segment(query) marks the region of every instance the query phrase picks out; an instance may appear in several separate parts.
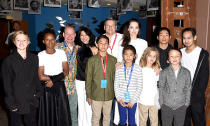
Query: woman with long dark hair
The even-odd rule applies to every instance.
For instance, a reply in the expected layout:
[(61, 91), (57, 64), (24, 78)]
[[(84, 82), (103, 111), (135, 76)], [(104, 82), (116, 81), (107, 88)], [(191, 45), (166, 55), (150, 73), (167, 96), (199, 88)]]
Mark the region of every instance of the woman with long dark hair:
[[(138, 20), (134, 19), (133, 19), (129, 20), (129, 21), (127, 25), (126, 24), (123, 30), (123, 36), (122, 45), (121, 43), (122, 48), (120, 49), (119, 53), (122, 54), (123, 47), (126, 47), (128, 45), (133, 45), (136, 49), (137, 55), (136, 62), (139, 63), (141, 56), (146, 48), (148, 47), (147, 41), (143, 40), (144, 39), (139, 38), (140, 33), (141, 25)], [(122, 57), (119, 58), (121, 59), (117, 61), (122, 61)]]
[(91, 122), (92, 112), (91, 107), (86, 100), (85, 81), (85, 70), (88, 59), (96, 53), (94, 53), (95, 41), (95, 37), (92, 32), (87, 28), (82, 26), (78, 32), (76, 40), (76, 45), (78, 45), (81, 47), (78, 49), (77, 56), (77, 72), (76, 79), (75, 84), (76, 82), (76, 87), (78, 98), (78, 125), (81, 126), (91, 126)]

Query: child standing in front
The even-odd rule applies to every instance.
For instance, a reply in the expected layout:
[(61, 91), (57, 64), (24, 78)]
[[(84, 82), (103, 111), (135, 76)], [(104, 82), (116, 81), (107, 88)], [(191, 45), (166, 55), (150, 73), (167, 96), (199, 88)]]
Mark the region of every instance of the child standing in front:
[(157, 81), (159, 80), (159, 75), (156, 74), (155, 69), (160, 69), (159, 56), (158, 50), (154, 47), (148, 47), (144, 52), (141, 58), (140, 63), (141, 68), (142, 66), (143, 82), (143, 88), (142, 92), (140, 96), (139, 103), (139, 122), (140, 126), (148, 126), (146, 125), (147, 123), (148, 115), (149, 113), (150, 122), (151, 126), (158, 126), (158, 112), (159, 104), (158, 100), (159, 96), (157, 85)]
[(182, 54), (180, 50), (175, 49), (171, 49), (169, 52), (169, 59), (170, 65), (162, 71), (160, 73), (159, 83), (160, 99), (159, 99), (161, 107), (162, 125), (163, 126), (171, 126), (174, 119), (174, 126), (183, 126), (185, 118), (186, 110), (190, 103), (191, 89), (191, 78), (190, 71), (184, 67), (180, 65), (181, 57), (182, 59)]
[[(124, 47), (123, 51), (124, 67), (120, 67), (122, 68), (116, 70), (115, 79), (114, 90), (115, 88), (115, 95), (118, 102), (118, 105), (120, 117), (120, 122), (119, 126), (127, 126), (127, 116), (128, 118), (128, 122), (129, 126), (134, 126), (136, 125), (135, 118), (136, 109), (138, 100), (142, 90), (142, 72), (140, 67), (136, 64), (134, 64), (135, 62), (136, 56), (136, 52), (135, 48), (131, 45), (127, 45), (129, 46)], [(128, 112), (128, 117), (127, 115)]]
[(102, 109), (103, 111), (103, 126), (109, 126), (110, 122), (110, 115), (112, 105), (112, 101), (114, 97), (114, 86), (115, 66), (117, 60), (116, 58), (108, 54), (107, 55), (107, 50), (109, 47), (109, 38), (104, 35), (102, 35), (97, 38), (96, 44), (97, 43), (98, 50), (98, 54), (93, 56), (89, 58), (86, 66), (85, 75), (85, 87), (87, 96), (87, 100), (90, 105), (91, 103), (92, 111), (92, 126), (99, 126), (99, 122), (101, 114)]

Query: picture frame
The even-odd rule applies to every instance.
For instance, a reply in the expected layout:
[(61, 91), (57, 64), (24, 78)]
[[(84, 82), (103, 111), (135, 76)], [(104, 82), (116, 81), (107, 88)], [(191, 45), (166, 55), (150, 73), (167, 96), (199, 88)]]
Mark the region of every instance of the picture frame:
[(29, 10), (29, 0), (14, 0), (14, 9), (21, 10)]
[(49, 7), (61, 7), (61, 0), (44, 0), (44, 6)]
[(110, 9), (110, 18), (111, 18), (117, 21), (119, 20), (119, 15), (117, 15), (117, 9)]
[(100, 6), (99, 0), (88, 0), (88, 7), (97, 8), (101, 7)]
[(13, 8), (13, 0), (0, 0), (0, 12), (10, 12)]
[(121, 4), (122, 7), (121, 8), (123, 12), (128, 11), (132, 11), (133, 9), (133, 0), (121, 0), (120, 4)]
[(29, 3), (29, 7), (28, 14), (41, 14), (41, 1), (39, 0), (30, 0)]
[(83, 9), (83, 0), (68, 0), (68, 11), (82, 11)]
[(81, 12), (79, 11), (70, 11), (69, 14), (70, 19), (81, 19)]
[(147, 0), (147, 11), (150, 11), (159, 10), (159, 0)]

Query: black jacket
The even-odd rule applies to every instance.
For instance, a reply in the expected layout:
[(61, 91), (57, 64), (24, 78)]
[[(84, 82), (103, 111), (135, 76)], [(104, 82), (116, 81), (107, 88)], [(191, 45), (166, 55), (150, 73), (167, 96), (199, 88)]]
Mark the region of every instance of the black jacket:
[(159, 47), (159, 44), (155, 46), (158, 50), (159, 54), (160, 65), (162, 69), (164, 69), (169, 66), (168, 57), (168, 52), (171, 50), (169, 49), (173, 49), (173, 47), (169, 44), (168, 43), (168, 47), (164, 50)]
[(200, 53), (200, 54), (196, 70), (193, 78), (192, 85), (191, 99), (191, 103), (195, 103), (199, 102), (205, 104), (205, 92), (208, 84), (209, 76), (209, 54), (206, 50), (202, 49)]
[(36, 55), (32, 54), (29, 52), (27, 52), (27, 58), (24, 60), (19, 54), (16, 50), (4, 60), (2, 64), (2, 74), (4, 86), (5, 94), (5, 99), (6, 105), (8, 109), (12, 110), (17, 108), (18, 109), (17, 113), (21, 114), (25, 114), (30, 112), (30, 105), (32, 105), (36, 107), (38, 107), (39, 103), (38, 101), (38, 97), (41, 93), (41, 85), (38, 76), (38, 58)]
[(82, 47), (78, 49), (77, 56), (77, 72), (76, 79), (78, 80), (85, 81), (85, 71), (87, 62), (90, 57), (93, 56), (91, 49), (88, 47), (86, 46), (88, 45), (83, 45)]

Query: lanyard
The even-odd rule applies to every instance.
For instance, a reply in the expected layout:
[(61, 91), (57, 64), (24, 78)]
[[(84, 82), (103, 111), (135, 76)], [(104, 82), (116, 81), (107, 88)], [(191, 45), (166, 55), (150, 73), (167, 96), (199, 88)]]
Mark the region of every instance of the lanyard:
[[(133, 63), (132, 65), (129, 78), (127, 88), (127, 92), (128, 90), (128, 88), (130, 84), (132, 74), (134, 65)], [(125, 80), (126, 82), (126, 65), (124, 63), (124, 70)]]
[(68, 51), (68, 47), (64, 41), (64, 45), (67, 51), (69, 58), (69, 63), (72, 58), (75, 48), (74, 46), (73, 48), (73, 50), (70, 55), (70, 52)]
[(107, 66), (107, 59), (108, 55), (106, 54), (106, 55), (105, 67), (104, 68), (104, 64), (102, 56), (100, 56), (102, 64), (103, 72), (104, 76), (104, 80), (105, 78)]
[(112, 47), (110, 45), (109, 47), (111, 51), (111, 55), (112, 53), (112, 51), (114, 47), (116, 41), (117, 35), (117, 33), (116, 33), (114, 41)]

